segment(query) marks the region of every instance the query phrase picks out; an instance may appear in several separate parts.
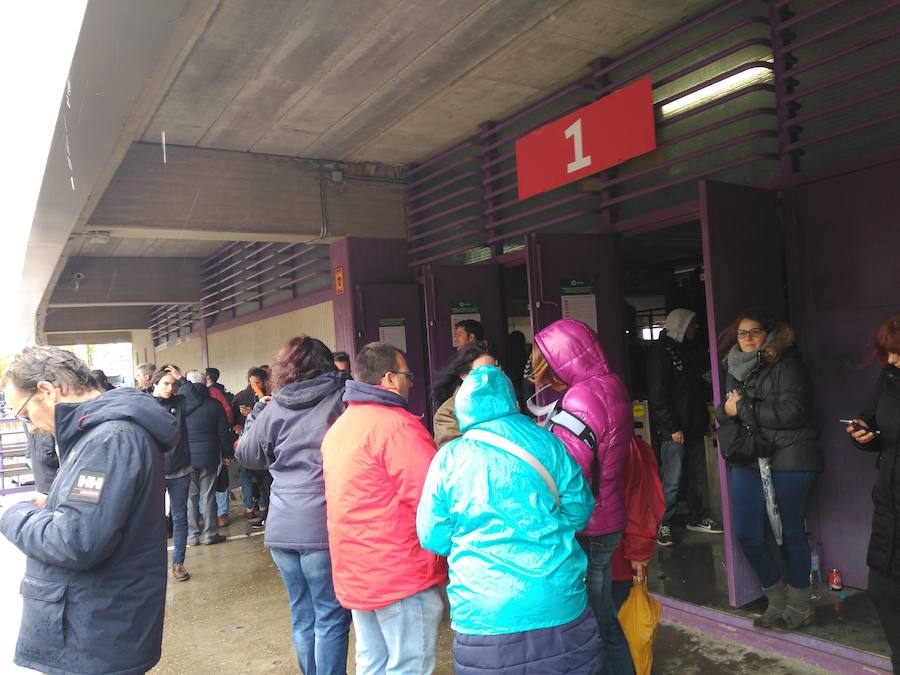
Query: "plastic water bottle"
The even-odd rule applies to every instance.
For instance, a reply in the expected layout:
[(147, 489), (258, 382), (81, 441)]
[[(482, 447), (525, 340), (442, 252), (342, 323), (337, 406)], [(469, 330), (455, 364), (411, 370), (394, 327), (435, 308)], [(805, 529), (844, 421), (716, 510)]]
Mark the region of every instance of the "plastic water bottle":
[(814, 542), (811, 545), (811, 561), (810, 576), (811, 600), (813, 603), (821, 598), (820, 591), (821, 576), (820, 571), (820, 562), (817, 547)]

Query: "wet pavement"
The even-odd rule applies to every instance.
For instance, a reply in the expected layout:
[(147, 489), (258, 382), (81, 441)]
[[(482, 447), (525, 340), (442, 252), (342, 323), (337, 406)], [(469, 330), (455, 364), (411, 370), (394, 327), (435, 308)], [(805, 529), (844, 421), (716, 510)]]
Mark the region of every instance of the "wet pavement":
[[(286, 595), (278, 572), (263, 544), (262, 532), (249, 526), (238, 511), (232, 525), (221, 533), (234, 538), (222, 545), (189, 547), (185, 565), (193, 577), (185, 583), (170, 582), (168, 587), (162, 661), (151, 672), (157, 675), (190, 673), (222, 675), (254, 673), (299, 673), (290, 640), (290, 621)], [(825, 672), (799, 663), (742, 647), (738, 644), (694, 632), (677, 625), (661, 623), (656, 636), (654, 674), (677, 673), (681, 675), (809, 674)], [(655, 589), (692, 602), (692, 595), (719, 609), (728, 609), (721, 558), (721, 536), (693, 534), (676, 547), (660, 552), (651, 569), (651, 582)], [(834, 599), (827, 595), (816, 615), (822, 625), (809, 628), (859, 646), (865, 642), (877, 650), (884, 638), (864, 594), (853, 594), (840, 605), (840, 619), (834, 615)], [(4, 572), (0, 587), (0, 673), (31, 672), (11, 665), (21, 608), (18, 586), (24, 567), (24, 556), (0, 537), (0, 563)], [(452, 674), (451, 633), (446, 619), (439, 636), (438, 675)], [(353, 673), (353, 633), (347, 672)], [(730, 610), (750, 616), (752, 609)]]
[[(233, 538), (223, 545), (189, 547), (185, 564), (193, 578), (183, 583), (169, 582), (162, 662), (151, 672), (157, 675), (180, 675), (184, 673), (212, 673), (219, 675), (246, 673), (299, 673), (291, 645), (289, 614), (286, 595), (277, 569), (263, 546), (262, 537), (238, 514), (230, 527), (221, 532)], [(678, 673), (682, 675), (748, 675), (762, 672), (773, 675), (804, 675), (824, 672), (792, 661), (753, 651), (723, 640), (702, 635), (672, 624), (662, 623), (657, 633), (654, 674)], [(452, 675), (451, 633), (446, 615), (440, 631), (436, 674)], [(347, 673), (355, 673), (353, 662), (353, 631)]]
[[(670, 548), (658, 547), (648, 574), (650, 591), (678, 599), (745, 617), (756, 618), (765, 610), (766, 601), (762, 598), (741, 608), (729, 607), (723, 536), (675, 529), (676, 545)], [(805, 635), (885, 656), (889, 655), (888, 645), (875, 609), (864, 591), (845, 587), (846, 599), (842, 600), (839, 593), (830, 591), (823, 582), (814, 608), (815, 620), (813, 625), (802, 630)]]

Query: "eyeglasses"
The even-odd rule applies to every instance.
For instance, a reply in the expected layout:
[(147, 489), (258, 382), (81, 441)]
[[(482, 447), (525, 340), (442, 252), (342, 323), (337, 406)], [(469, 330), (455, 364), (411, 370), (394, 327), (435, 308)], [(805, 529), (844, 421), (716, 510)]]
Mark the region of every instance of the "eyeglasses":
[(32, 398), (37, 392), (36, 390), (29, 395), (17, 411), (15, 415), (15, 418), (24, 423), (29, 425), (32, 423), (29, 416), (27, 414), (23, 414), (23, 412)]
[(409, 371), (386, 371), (387, 373), (391, 373), (399, 375), (403, 375), (407, 377), (410, 381), (411, 383), (414, 379), (414, 373)]
[(737, 330), (737, 339), (755, 338), (761, 335), (767, 331), (760, 328), (755, 328), (748, 330)]

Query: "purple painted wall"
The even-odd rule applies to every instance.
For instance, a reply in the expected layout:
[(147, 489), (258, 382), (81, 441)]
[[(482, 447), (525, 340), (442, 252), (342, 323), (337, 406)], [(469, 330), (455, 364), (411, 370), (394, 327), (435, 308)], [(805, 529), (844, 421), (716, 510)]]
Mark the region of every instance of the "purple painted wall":
[[(712, 359), (713, 399), (717, 406), (721, 401), (725, 374), (720, 364), (724, 355), (716, 350), (718, 336), (742, 309), (749, 307), (766, 307), (775, 313), (783, 313), (785, 300), (781, 249), (782, 235), (776, 212), (776, 196), (774, 192), (713, 181), (703, 181), (700, 185), (700, 203), (709, 332)], [(729, 599), (732, 605), (741, 606), (761, 595), (759, 582), (732, 534), (727, 465), (719, 457), (719, 473), (722, 489), (726, 563), (728, 567)]]
[(331, 244), (331, 260), (332, 276), (337, 267), (343, 267), (345, 293), (337, 295), (332, 281), (331, 294), (334, 304), (336, 350), (347, 351), (353, 361), (357, 350), (357, 333), (361, 330), (357, 307), (355, 287), (367, 284), (394, 283), (413, 283), (412, 272), (408, 266), (405, 240), (348, 237)]
[(407, 284), (363, 284), (354, 287), (358, 320), (356, 338), (357, 351), (367, 343), (380, 340), (380, 319), (405, 319), (406, 355), (410, 371), (414, 373), (414, 382), (409, 397), (410, 410), (419, 416), (425, 416), (428, 411), (427, 405), (426, 354), (422, 303), (419, 285), (412, 283)]
[(900, 286), (900, 272), (896, 252), (900, 207), (900, 162), (894, 162), (800, 186), (785, 195), (793, 224), (790, 230), (788, 262), (791, 292), (792, 317), (816, 386), (816, 408), (827, 468), (818, 484), (814, 530), (822, 545), (823, 567), (841, 569), (846, 584), (856, 587), (867, 587), (866, 551), (871, 525), (871, 489), (875, 476), (875, 457), (854, 449), (837, 420), (857, 414), (873, 388), (878, 371), (877, 366), (866, 363), (869, 339), (878, 323), (900, 306), (897, 291)]
[(611, 370), (621, 375), (624, 371), (624, 335), (618, 253), (614, 235), (596, 234), (539, 234), (528, 237), (529, 261), (529, 284), (532, 308), (532, 324), (536, 332), (562, 317), (561, 281), (566, 278), (590, 277), (594, 279), (597, 310), (597, 331), (605, 350)]
[(455, 322), (451, 314), (451, 306), (460, 301), (474, 302), (478, 304), (486, 339), (493, 345), (503, 346), (506, 334), (502, 310), (502, 297), (499, 266), (494, 264), (480, 265), (430, 265), (425, 268), (425, 295), (429, 361), (429, 367), (432, 375), (446, 366), (455, 352), (452, 340), (452, 327)]

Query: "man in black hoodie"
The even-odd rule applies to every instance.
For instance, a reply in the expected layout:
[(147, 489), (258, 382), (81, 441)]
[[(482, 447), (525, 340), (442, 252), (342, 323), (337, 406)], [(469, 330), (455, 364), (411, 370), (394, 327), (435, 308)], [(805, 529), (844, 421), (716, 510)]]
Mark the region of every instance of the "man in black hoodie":
[(723, 530), (710, 515), (709, 495), (704, 438), (710, 427), (710, 420), (706, 405), (708, 388), (703, 379), (699, 355), (693, 344), (698, 328), (694, 312), (686, 309), (674, 309), (667, 316), (666, 327), (653, 347), (648, 358), (647, 372), (651, 428), (660, 454), (661, 473), (666, 509), (659, 527), (657, 543), (662, 546), (671, 546), (674, 542), (671, 533), (671, 522), (676, 510), (683, 471), (687, 472), (688, 502), (692, 513), (687, 530), (719, 534)]
[(130, 388), (103, 393), (95, 389), (88, 367), (72, 353), (54, 347), (38, 346), (19, 352), (0, 384), (20, 419), (32, 432), (39, 431), (56, 435), (62, 465), (48, 495), (12, 505), (0, 518), (0, 532), (28, 556), (22, 585), (23, 613), (14, 660), (18, 665), (53, 675), (75, 672), (129, 675), (148, 672), (160, 659), (166, 584), (166, 542), (163, 487), (163, 450), (175, 444), (177, 430), (174, 417), (146, 395)]

